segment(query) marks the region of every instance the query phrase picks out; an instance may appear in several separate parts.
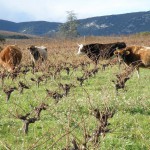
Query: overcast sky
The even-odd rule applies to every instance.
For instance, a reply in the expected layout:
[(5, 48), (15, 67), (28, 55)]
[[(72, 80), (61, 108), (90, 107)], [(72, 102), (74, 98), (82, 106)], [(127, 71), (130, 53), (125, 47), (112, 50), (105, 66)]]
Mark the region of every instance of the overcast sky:
[(0, 0), (0, 19), (12, 21), (16, 22), (37, 21), (61, 22), (66, 22), (67, 11), (73, 11), (76, 15), (77, 18), (80, 19), (98, 16), (103, 16), (107, 15), (120, 14), (133, 12), (146, 11), (150, 11), (150, 0)]

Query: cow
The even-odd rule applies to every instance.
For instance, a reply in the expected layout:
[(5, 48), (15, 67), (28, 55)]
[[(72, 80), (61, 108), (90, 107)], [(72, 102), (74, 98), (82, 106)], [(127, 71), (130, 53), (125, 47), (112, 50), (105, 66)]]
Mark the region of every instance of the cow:
[(0, 66), (1, 64), (4, 68), (5, 69), (9, 71), (10, 72), (14, 72), (14, 71), (17, 66), (18, 65), (20, 64), (22, 57), (22, 53), (19, 47), (15, 45), (9, 45), (5, 47), (0, 53)]
[(150, 68), (150, 47), (140, 46), (130, 46), (125, 48), (124, 48), (120, 50), (116, 50), (114, 53), (115, 55), (120, 56), (121, 56), (126, 65), (129, 66), (134, 67), (137, 71), (138, 79), (139, 77), (139, 67), (148, 68)]
[(115, 42), (117, 43), (112, 43), (104, 44), (96, 43), (84, 45), (82, 44), (78, 44), (79, 48), (77, 55), (78, 54), (85, 54), (97, 65), (100, 58), (107, 59), (113, 56), (114, 55), (114, 51), (117, 49), (121, 49), (126, 47), (126, 44), (123, 42)]
[(33, 46), (31, 46), (27, 49), (30, 51), (31, 59), (34, 65), (40, 58), (42, 61), (47, 60), (47, 48), (43, 46), (40, 46), (40, 47), (32, 45)]

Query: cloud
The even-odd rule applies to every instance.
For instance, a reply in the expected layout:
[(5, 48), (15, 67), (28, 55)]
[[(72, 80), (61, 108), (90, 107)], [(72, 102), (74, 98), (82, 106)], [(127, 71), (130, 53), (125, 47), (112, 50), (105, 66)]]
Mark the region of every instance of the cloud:
[(93, 0), (95, 1), (87, 0), (77, 0), (75, 1), (67, 0), (19, 0), (0, 0), (1, 6), (0, 13), (0, 17), (1, 19), (10, 20), (18, 22), (27, 21), (32, 21), (43, 20), (53, 22), (65, 22), (67, 14), (66, 11), (74, 11), (79, 19), (97, 16), (101, 16), (114, 14), (118, 14), (131, 12), (140, 11), (147, 11), (149, 10), (150, 2), (149, 0), (131, 0), (111, 0), (107, 1), (101, 0)]

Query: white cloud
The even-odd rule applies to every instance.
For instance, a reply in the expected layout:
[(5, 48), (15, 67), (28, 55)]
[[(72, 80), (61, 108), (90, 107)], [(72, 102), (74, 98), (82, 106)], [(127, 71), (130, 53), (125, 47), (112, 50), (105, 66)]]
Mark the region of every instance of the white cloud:
[(90, 17), (108, 15), (126, 13), (130, 12), (143, 11), (149, 11), (150, 1), (148, 0), (110, 0), (106, 1), (102, 0), (75, 0), (77, 1), (71, 0), (21, 0), (0, 0), (1, 9), (0, 10), (0, 19), (2, 19), (14, 21), (18, 22), (27, 21), (32, 21), (43, 20), (53, 22), (53, 21), (58, 22), (62, 22), (66, 21), (66, 15), (67, 15), (66, 11), (70, 11), (72, 10), (77, 14), (77, 18), (81, 19), (82, 18), (86, 18)]

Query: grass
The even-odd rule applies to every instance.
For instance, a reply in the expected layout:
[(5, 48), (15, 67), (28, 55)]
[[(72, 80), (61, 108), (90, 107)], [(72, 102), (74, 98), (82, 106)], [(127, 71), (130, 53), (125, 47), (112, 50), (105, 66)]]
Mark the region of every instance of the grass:
[[(73, 65), (81, 64), (81, 62), (88, 62), (89, 60), (84, 57), (77, 57), (68, 52), (64, 48), (64, 53), (58, 51), (58, 57), (57, 59), (53, 57), (53, 52), (49, 58), (48, 65), (54, 63), (58, 66), (47, 70), (47, 66), (39, 68), (38, 72), (32, 73), (31, 70), (25, 75), (20, 73), (18, 77), (13, 80), (9, 77), (5, 78), (4, 83), (4, 87), (0, 86), (0, 99), (1, 103), (0, 110), (0, 149), (25, 150), (38, 149), (36, 150), (51, 149), (57, 150), (72, 147), (72, 141), (74, 138), (78, 145), (82, 146), (85, 141), (85, 134), (93, 135), (95, 129), (97, 129), (99, 122), (92, 114), (92, 110), (97, 108), (101, 111), (108, 110), (115, 110), (115, 113), (113, 117), (108, 119), (108, 123), (111, 123), (106, 127), (109, 129), (108, 133), (99, 136), (98, 143), (90, 142), (87, 143), (87, 149), (106, 150), (150, 150), (150, 123), (149, 125), (150, 117), (150, 75), (148, 69), (140, 69), (140, 79), (138, 79), (136, 73), (133, 74), (131, 78), (126, 84), (126, 90), (120, 89), (117, 95), (112, 80), (115, 80), (115, 75), (119, 72), (117, 64), (116, 66), (106, 68), (103, 72), (100, 68), (97, 74), (84, 81), (82, 87), (76, 78), (82, 76), (84, 72), (81, 66), (75, 69), (69, 66), (70, 70), (70, 74), (68, 76), (65, 69), (61, 70), (56, 76), (49, 74), (54, 72), (57, 67), (62, 65), (62, 62), (69, 62)], [(24, 135), (23, 128), (23, 121), (17, 118), (18, 115), (24, 115), (30, 112), (33, 118), (35, 115), (35, 108), (39, 106), (43, 102), (48, 105), (47, 110), (41, 110), (40, 119), (34, 123), (30, 123), (28, 133)], [(46, 89), (57, 92), (62, 94), (64, 92), (58, 85), (59, 83), (66, 84), (72, 83), (75, 87), (71, 87), (69, 94), (61, 99), (56, 104), (56, 100), (51, 97), (47, 96)], [(8, 102), (6, 102), (6, 96), (2, 89), (5, 87), (9, 87), (18, 86), (19, 81), (21, 81), (30, 87), (30, 89), (24, 89), (22, 94), (17, 90), (12, 93)], [(34, 81), (31, 81), (31, 77), (35, 79), (44, 74), (49, 76), (42, 81), (38, 87)], [(86, 66), (84, 70), (89, 70), (94, 67), (91, 61), (90, 66)], [(24, 58), (23, 63), (28, 63), (28, 56), (26, 53), (26, 58)], [(69, 54), (70, 58), (66, 59)], [(68, 41), (66, 41), (67, 45)]]

